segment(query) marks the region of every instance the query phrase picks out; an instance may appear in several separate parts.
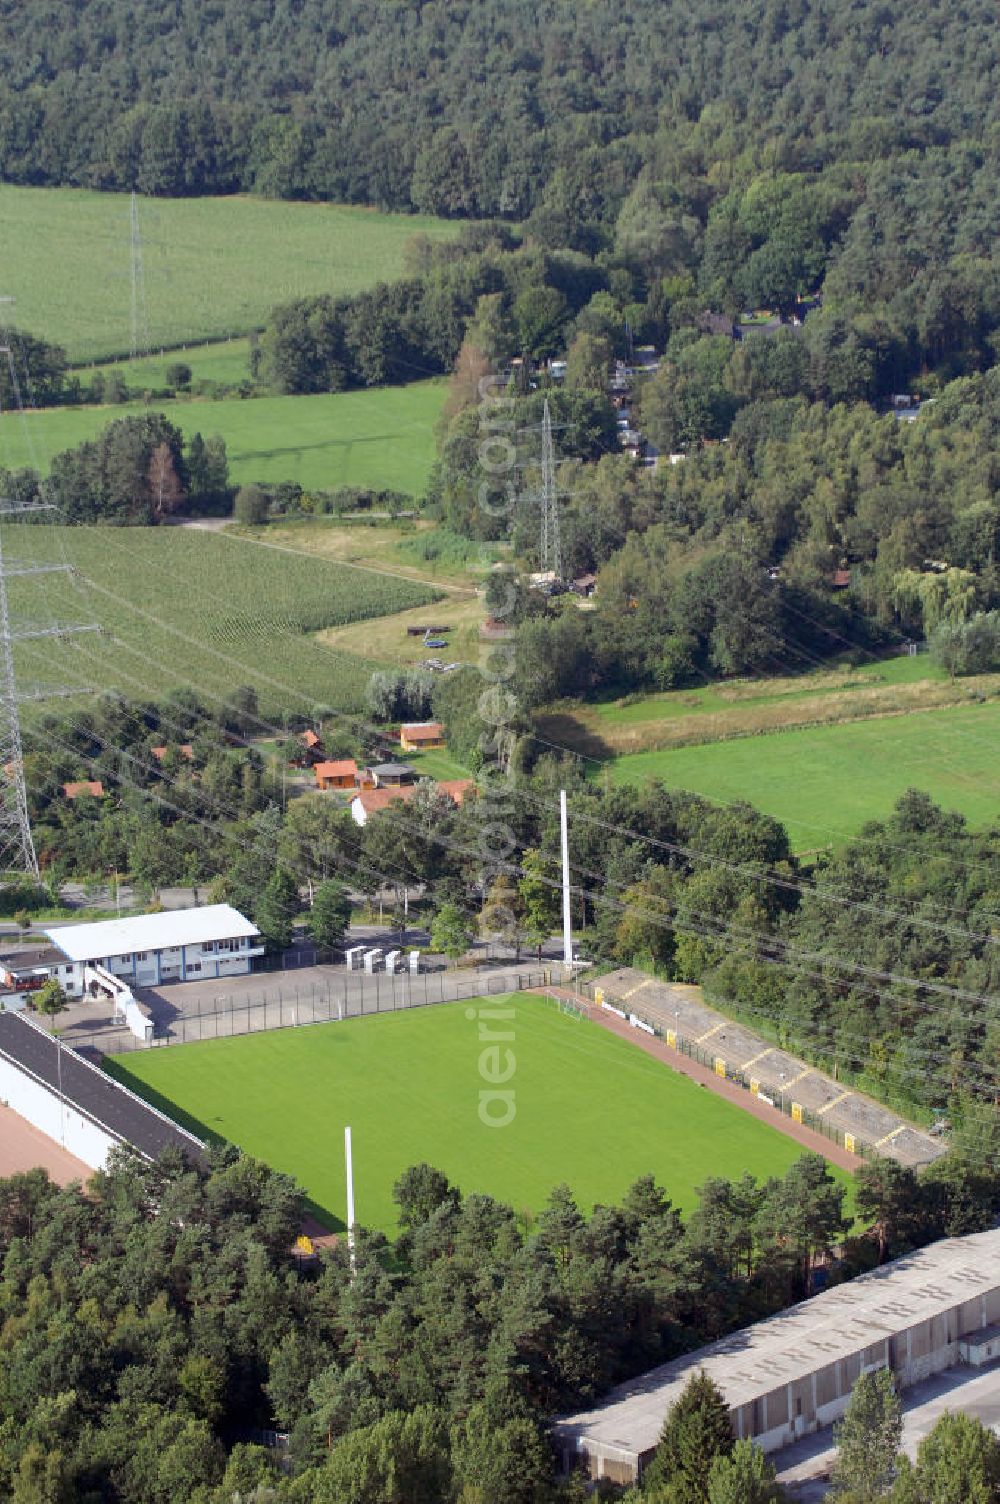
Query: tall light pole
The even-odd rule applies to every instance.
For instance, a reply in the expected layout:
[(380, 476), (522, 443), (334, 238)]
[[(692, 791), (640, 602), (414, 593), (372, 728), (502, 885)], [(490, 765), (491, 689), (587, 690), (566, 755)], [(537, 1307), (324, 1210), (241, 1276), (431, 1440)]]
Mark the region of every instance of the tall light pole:
[(561, 849), (562, 858), (563, 922), (564, 965), (571, 970), (573, 961), (572, 939), (570, 878), (568, 832), (567, 794), (565, 790), (560, 790)]
[(345, 1126), (346, 1197), (347, 1203), (347, 1236), (352, 1278), (356, 1273), (355, 1218), (352, 1143), (351, 1126)]

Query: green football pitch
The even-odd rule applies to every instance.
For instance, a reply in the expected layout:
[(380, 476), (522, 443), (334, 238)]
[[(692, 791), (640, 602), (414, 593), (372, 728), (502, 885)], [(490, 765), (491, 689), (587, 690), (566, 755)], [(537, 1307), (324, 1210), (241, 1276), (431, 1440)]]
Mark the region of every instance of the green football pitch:
[[(201, 1135), (219, 1135), (292, 1175), (303, 1185), (319, 1218), (334, 1228), (342, 1228), (345, 1199), (343, 1129), (352, 1127), (357, 1216), (360, 1223), (392, 1233), (396, 1220), (391, 1187), (406, 1167), (425, 1160), (444, 1171), (464, 1192), (487, 1192), (523, 1213), (538, 1214), (555, 1184), (568, 1183), (584, 1211), (619, 1199), (637, 1177), (651, 1172), (682, 1211), (694, 1207), (697, 1188), (710, 1176), (781, 1175), (803, 1151), (792, 1140), (615, 1036), (543, 999), (520, 994), (328, 1024), (131, 1053), (108, 1061), (110, 1073)], [(507, 1099), (481, 1097), (488, 1092), (513, 1092), (514, 1118), (505, 1126), (486, 1126), (480, 1112), (506, 1117)], [(483, 1053), (492, 1048), (511, 1052), (514, 1068), (508, 1081), (491, 1084), (482, 1073), (504, 1074), (512, 1061)], [(483, 1030), (514, 1036), (492, 1044), (479, 1036)]]

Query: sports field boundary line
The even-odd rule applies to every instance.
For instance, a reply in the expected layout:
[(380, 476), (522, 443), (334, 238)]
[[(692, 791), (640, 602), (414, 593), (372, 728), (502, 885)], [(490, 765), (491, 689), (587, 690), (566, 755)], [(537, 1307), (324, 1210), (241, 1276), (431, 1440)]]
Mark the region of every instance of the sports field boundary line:
[(808, 1127), (774, 1110), (734, 1083), (720, 1077), (711, 1070), (653, 1037), (633, 1028), (624, 1020), (598, 1006), (589, 1004), (569, 988), (550, 987), (541, 989), (548, 996), (561, 1001), (569, 1001), (584, 1009), (589, 1020), (717, 1095), (749, 1115), (769, 1124), (772, 1128), (841, 1169), (854, 1173), (864, 1161), (859, 1155), (850, 1152)]

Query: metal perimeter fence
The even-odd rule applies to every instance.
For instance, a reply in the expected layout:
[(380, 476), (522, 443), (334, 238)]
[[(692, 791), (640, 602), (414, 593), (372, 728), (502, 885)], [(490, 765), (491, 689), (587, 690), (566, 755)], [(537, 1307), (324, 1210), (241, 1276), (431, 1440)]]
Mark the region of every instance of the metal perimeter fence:
[(623, 1000), (604, 993), (600, 981), (584, 983), (583, 990), (596, 1006), (605, 1008), (637, 1028), (653, 1036), (712, 1071), (722, 1079), (732, 1082), (780, 1113), (820, 1134), (827, 1139), (859, 1157), (870, 1157), (874, 1152), (871, 1146), (857, 1136), (839, 1129), (805, 1105), (797, 1102), (787, 1093), (767, 1094), (757, 1080), (742, 1070), (730, 1065), (721, 1057), (703, 1049), (695, 1042), (681, 1035), (674, 1029), (666, 1029), (629, 1008), (618, 1006)]
[[(326, 982), (296, 983), (288, 979), (281, 987), (268, 992), (203, 998), (166, 1020), (161, 1020), (150, 1043), (129, 1035), (116, 1037), (113, 1048), (116, 1053), (322, 1023), (535, 989), (552, 984), (553, 968), (535, 971), (493, 972), (481, 974), (437, 972), (391, 975), (383, 973), (342, 973)], [(108, 1034), (74, 1035), (70, 1041), (75, 1048), (92, 1046), (106, 1053), (109, 1048)]]

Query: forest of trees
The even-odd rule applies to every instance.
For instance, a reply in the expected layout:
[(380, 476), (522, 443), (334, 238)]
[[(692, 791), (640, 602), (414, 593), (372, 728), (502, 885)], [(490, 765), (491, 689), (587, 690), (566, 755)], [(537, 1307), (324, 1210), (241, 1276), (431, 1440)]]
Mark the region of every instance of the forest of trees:
[[(729, 313), (762, 306), (789, 316), (805, 293), (821, 295), (806, 341), (749, 359), (738, 379), (751, 390), (769, 383), (839, 399), (895, 390), (924, 371), (952, 374), (993, 364), (1000, 306), (996, 194), (998, 46), (991, 9), (981, 0), (957, 13), (941, 0), (890, 13), (873, 0), (842, 7), (761, 1), (666, 8), (648, 0), (624, 10), (608, 0), (577, 8), (499, 0), (483, 4), (405, 3), (374, 14), (356, 0), (283, 0), (164, 11), (151, 0), (127, 8), (113, 2), (58, 11), (36, 2), (0, 19), (0, 177), (10, 182), (83, 185), (168, 194), (250, 191), (276, 196), (354, 201), (475, 219), (503, 219), (543, 250), (581, 253), (618, 306), (637, 305), (630, 326), (687, 324), (691, 307)], [(700, 424), (681, 390), (679, 432)], [(691, 381), (689, 354), (678, 368), (681, 389)]]
[[(0, 486), (6, 499), (19, 506), (44, 505), (58, 508), (58, 520), (71, 524), (104, 523), (154, 526), (176, 515), (228, 512), (232, 503), (225, 441), (214, 435), (205, 440), (197, 431), (186, 444), (181, 431), (160, 412), (124, 416), (109, 423), (97, 438), (54, 456), (49, 476), (42, 480), (35, 470), (0, 471)], [(51, 520), (52, 512), (39, 512), (39, 520)]]
[[(837, 1278), (925, 1240), (933, 1227), (919, 1212), (924, 1194), (910, 1173), (877, 1165), (863, 1170), (857, 1202), (880, 1231), (849, 1238), (843, 1191), (819, 1156), (804, 1156), (779, 1180), (707, 1181), (694, 1212), (683, 1219), (651, 1177), (638, 1180), (617, 1205), (581, 1209), (561, 1185), (531, 1221), (485, 1195), (461, 1193), (426, 1163), (407, 1170), (394, 1187), (400, 1231), (396, 1241), (360, 1229), (353, 1273), (345, 1242), (302, 1265), (292, 1251), (303, 1217), (303, 1197), (289, 1178), (227, 1148), (210, 1150), (204, 1167), (168, 1153), (154, 1166), (123, 1150), (87, 1189), (55, 1187), (40, 1169), (0, 1181), (0, 1493), (13, 1504), (99, 1499), (118, 1504), (232, 1504), (234, 1497), (278, 1504), (471, 1504), (579, 1504), (587, 1495), (580, 1479), (558, 1480), (547, 1436), (548, 1419), (605, 1391), (615, 1381), (777, 1309), (806, 1292), (814, 1264), (843, 1242), (846, 1260), (830, 1271)], [(261, 1433), (288, 1432), (288, 1472)], [(651, 1482), (684, 1471), (665, 1448)]]
[[(985, 671), (1000, 664), (991, 615), (1000, 605), (1000, 474), (994, 460), (1000, 421), (1000, 368), (952, 381), (913, 424), (862, 404), (829, 406), (800, 397), (749, 404), (735, 417), (727, 444), (690, 449), (682, 463), (649, 469), (608, 451), (608, 405), (601, 393), (557, 388), (548, 395), (564, 459), (560, 474), (564, 570), (568, 576), (596, 570), (598, 611), (579, 613), (571, 596), (545, 601), (501, 575), (488, 581), (487, 606), (518, 627), (517, 696), (524, 709), (603, 687), (668, 689), (721, 676), (797, 671), (850, 650), (865, 657), (921, 637), (933, 638), (943, 661), (955, 672)], [(480, 457), (480, 410), (469, 403), (451, 420), (431, 486), (430, 501), (447, 524), (461, 533), (500, 533), (509, 523), (477, 504), (483, 487), (498, 487)], [(517, 491), (509, 529), (517, 554), (538, 566), (537, 431), (541, 392), (513, 400), (505, 416), (522, 434), (527, 477)]]
[[(993, 13), (984, 2), (955, 9), (939, 0), (894, 13), (869, 0), (845, 10), (834, 5), (775, 4), (663, 7), (646, 0), (625, 10), (608, 0), (570, 9), (554, 4), (408, 2), (376, 13), (356, 0), (287, 0), (164, 10), (153, 0), (131, 6), (87, 4), (67, 11), (36, 2), (4, 16), (0, 29), (0, 164), (8, 181), (79, 184), (175, 194), (252, 190), (279, 196), (353, 200), (448, 214), (531, 216), (565, 241), (607, 239), (643, 168), (649, 176), (632, 208), (647, 198), (665, 221), (658, 234), (683, 249), (707, 184), (755, 159), (783, 171), (820, 171), (839, 161), (882, 163), (970, 142), (986, 157), (995, 142), (997, 45)], [(812, 258), (827, 219), (817, 213), (786, 239), (786, 253)]]

